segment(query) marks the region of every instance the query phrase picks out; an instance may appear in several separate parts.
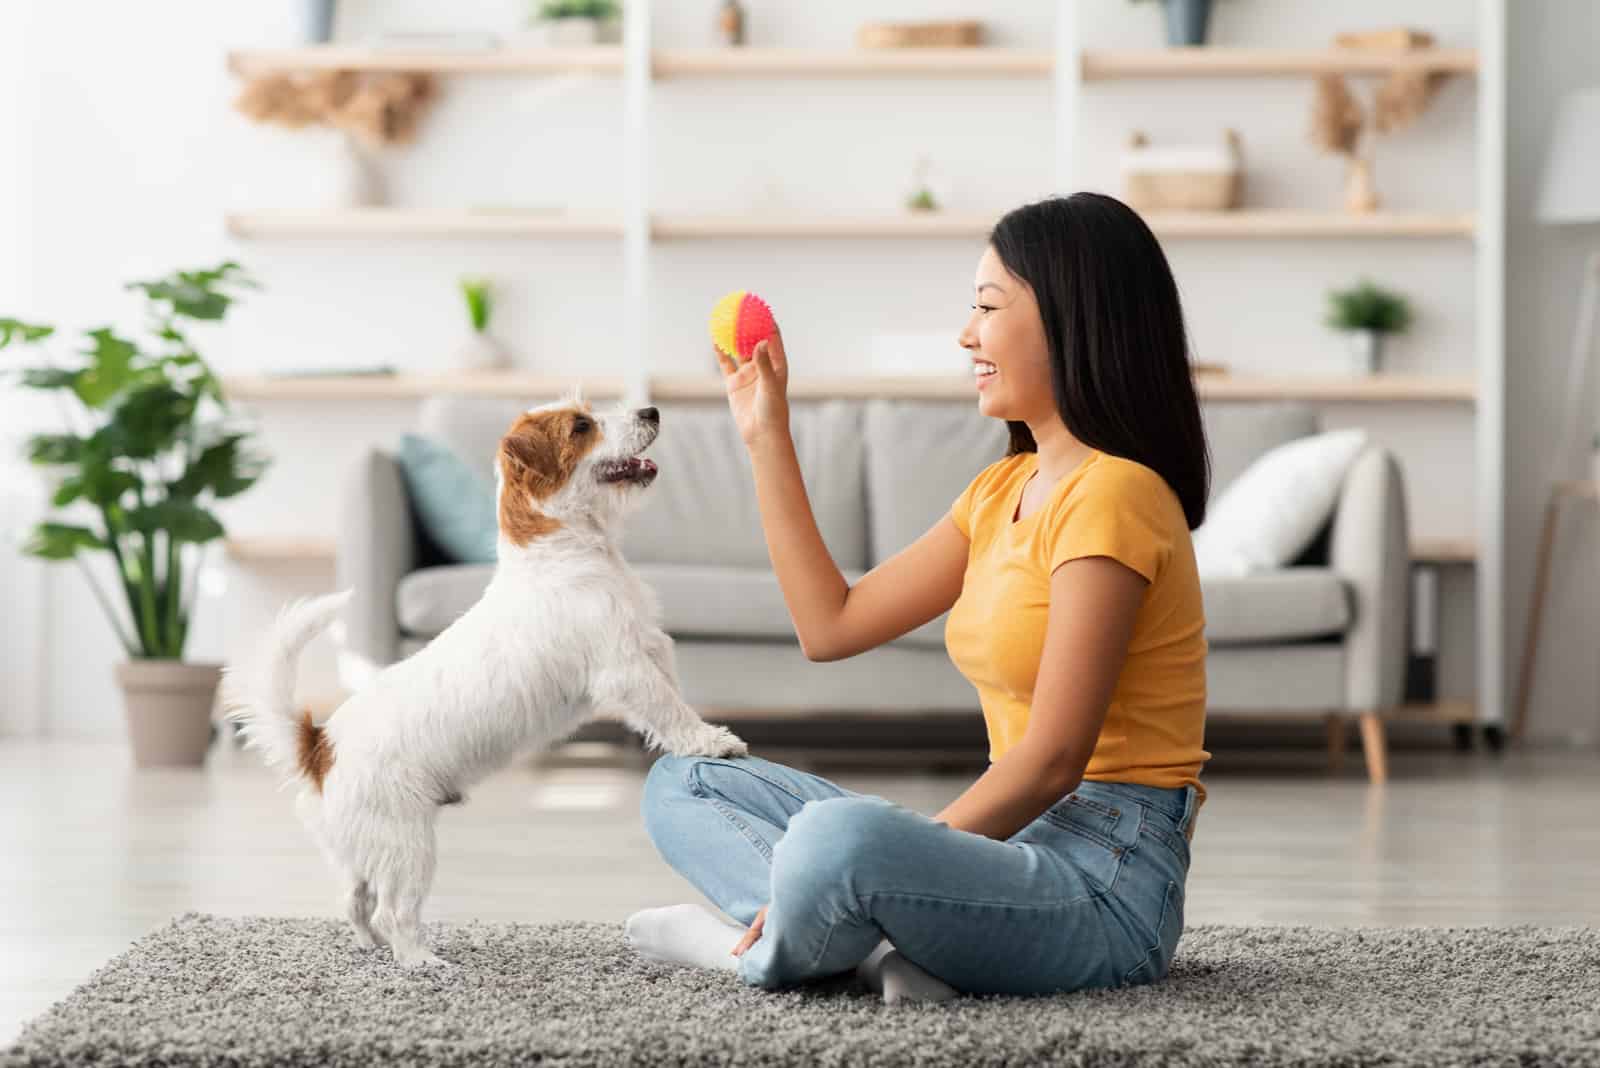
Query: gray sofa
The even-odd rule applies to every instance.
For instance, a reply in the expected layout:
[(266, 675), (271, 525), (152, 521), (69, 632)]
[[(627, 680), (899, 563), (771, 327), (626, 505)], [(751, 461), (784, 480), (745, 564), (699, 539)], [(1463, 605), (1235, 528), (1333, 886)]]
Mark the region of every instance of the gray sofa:
[[(709, 716), (875, 711), (976, 713), (976, 694), (945, 655), (942, 617), (878, 649), (845, 661), (813, 664), (802, 654), (768, 561), (745, 449), (721, 403), (662, 405), (662, 433), (650, 452), (662, 471), (625, 531), (624, 554), (660, 596), (665, 629), (674, 637), (686, 699)], [(1212, 713), (1326, 718), (1335, 761), (1352, 720), (1360, 722), (1370, 778), (1386, 776), (1381, 712), (1400, 704), (1407, 653), (1408, 533), (1400, 470), (1388, 452), (1369, 446), (1347, 475), (1331, 524), (1296, 565), (1268, 574), (1205, 582), (1209, 696)], [(975, 472), (1005, 452), (1005, 425), (979, 415), (971, 403), (870, 400), (795, 403), (791, 422), (810, 499), (829, 550), (851, 581), (910, 542), (941, 516)], [(371, 671), (419, 649), (477, 599), (492, 568), (446, 563), (415, 522), (398, 465), (390, 453), (374, 450), (353, 474), (338, 542), (338, 582), (356, 591), (340, 661), (346, 685), (358, 686)], [(1217, 403), (1204, 409), (1214, 462), (1213, 498), (1262, 451), (1319, 429), (1315, 409), (1293, 403)], [(424, 403), (419, 431), (442, 440), (491, 475), (497, 439), (524, 405), (499, 399), (434, 398)]]

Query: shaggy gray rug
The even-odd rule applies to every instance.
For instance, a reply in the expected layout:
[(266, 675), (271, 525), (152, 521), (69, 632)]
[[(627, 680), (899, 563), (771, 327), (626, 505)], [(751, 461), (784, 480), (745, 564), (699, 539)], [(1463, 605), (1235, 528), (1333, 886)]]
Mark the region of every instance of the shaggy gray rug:
[(616, 925), (430, 925), (436, 949), (458, 967), (448, 972), (398, 970), (386, 951), (359, 953), (341, 922), (291, 919), (233, 919), (190, 913), (141, 940), (24, 1031), (17, 1046), (0, 1054), (0, 1065), (224, 1065), (513, 1064), (962, 1065), (995, 1064), (1600, 1065), (1600, 931), (1593, 928), (1312, 928), (1197, 926), (1186, 933), (1168, 980), (1157, 985), (1038, 998), (966, 998), (943, 1005), (889, 1006), (845, 979), (776, 994), (743, 987), (733, 975), (673, 969), (636, 959)]

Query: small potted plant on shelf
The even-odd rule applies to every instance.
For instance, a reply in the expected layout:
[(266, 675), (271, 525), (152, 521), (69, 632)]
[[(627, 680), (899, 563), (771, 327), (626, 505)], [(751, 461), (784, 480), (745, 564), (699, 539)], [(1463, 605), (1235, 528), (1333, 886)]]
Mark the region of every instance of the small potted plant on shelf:
[(1408, 302), (1399, 295), (1381, 288), (1366, 279), (1348, 289), (1332, 291), (1329, 295), (1328, 325), (1349, 334), (1352, 375), (1367, 376), (1377, 373), (1382, 361), (1382, 342), (1385, 335), (1404, 331), (1410, 324), (1411, 314)]
[(1207, 30), (1213, 0), (1161, 0), (1165, 10), (1165, 15), (1168, 45), (1172, 47), (1187, 47), (1200, 46), (1206, 43)]
[(621, 7), (617, 0), (537, 0), (532, 21), (539, 31), (538, 36), (544, 44), (555, 47), (581, 47), (603, 42), (613, 42), (619, 38)]
[(492, 306), (492, 285), (486, 277), (467, 277), (460, 280), (459, 284), (467, 306), (471, 331), (458, 356), (458, 364), (462, 369), (472, 371), (502, 370), (511, 363), (506, 349), (488, 330)]
[[(49, 561), (73, 561), (79, 566), (128, 658), (117, 666), (136, 766), (200, 765), (211, 740), (211, 712), (221, 665), (184, 661), (204, 546), (224, 535), (224, 527), (209, 508), (214, 501), (235, 496), (252, 486), (265, 470), (265, 460), (249, 448), (251, 434), (233, 419), (219, 380), (188, 338), (189, 323), (221, 321), (240, 287), (254, 286), (237, 264), (229, 262), (208, 270), (178, 272), (154, 281), (130, 283), (145, 296), (153, 340), (142, 346), (107, 327), (87, 331), (87, 351), (61, 364), (45, 355), (42, 364), (14, 372), (21, 387), (55, 392), (66, 418), (63, 432), (34, 434), (27, 440), (27, 456), (54, 484), (52, 506), (66, 511), (33, 527), (22, 551)], [(0, 350), (13, 345), (43, 349), (54, 328), (0, 317)], [(111, 565), (110, 592), (89, 567), (92, 554), (105, 554)]]

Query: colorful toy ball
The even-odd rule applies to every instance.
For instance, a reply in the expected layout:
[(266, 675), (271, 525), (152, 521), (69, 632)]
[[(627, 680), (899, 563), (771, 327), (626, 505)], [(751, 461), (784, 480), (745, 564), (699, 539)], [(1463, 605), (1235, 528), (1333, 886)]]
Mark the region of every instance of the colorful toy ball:
[(709, 324), (712, 339), (717, 348), (737, 362), (746, 362), (750, 360), (758, 343), (772, 336), (776, 328), (770, 307), (756, 294), (745, 291), (735, 291), (726, 295), (717, 302), (711, 314)]

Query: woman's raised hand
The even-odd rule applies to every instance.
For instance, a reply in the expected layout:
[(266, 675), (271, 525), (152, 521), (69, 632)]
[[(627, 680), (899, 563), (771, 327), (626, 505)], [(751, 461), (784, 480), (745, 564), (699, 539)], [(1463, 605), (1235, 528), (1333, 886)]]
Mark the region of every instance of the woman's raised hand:
[(789, 433), (789, 411), (787, 393), (788, 367), (780, 331), (775, 330), (770, 338), (758, 343), (749, 361), (739, 364), (719, 349), (714, 351), (724, 375), (729, 404), (741, 437), (748, 447), (772, 437)]

